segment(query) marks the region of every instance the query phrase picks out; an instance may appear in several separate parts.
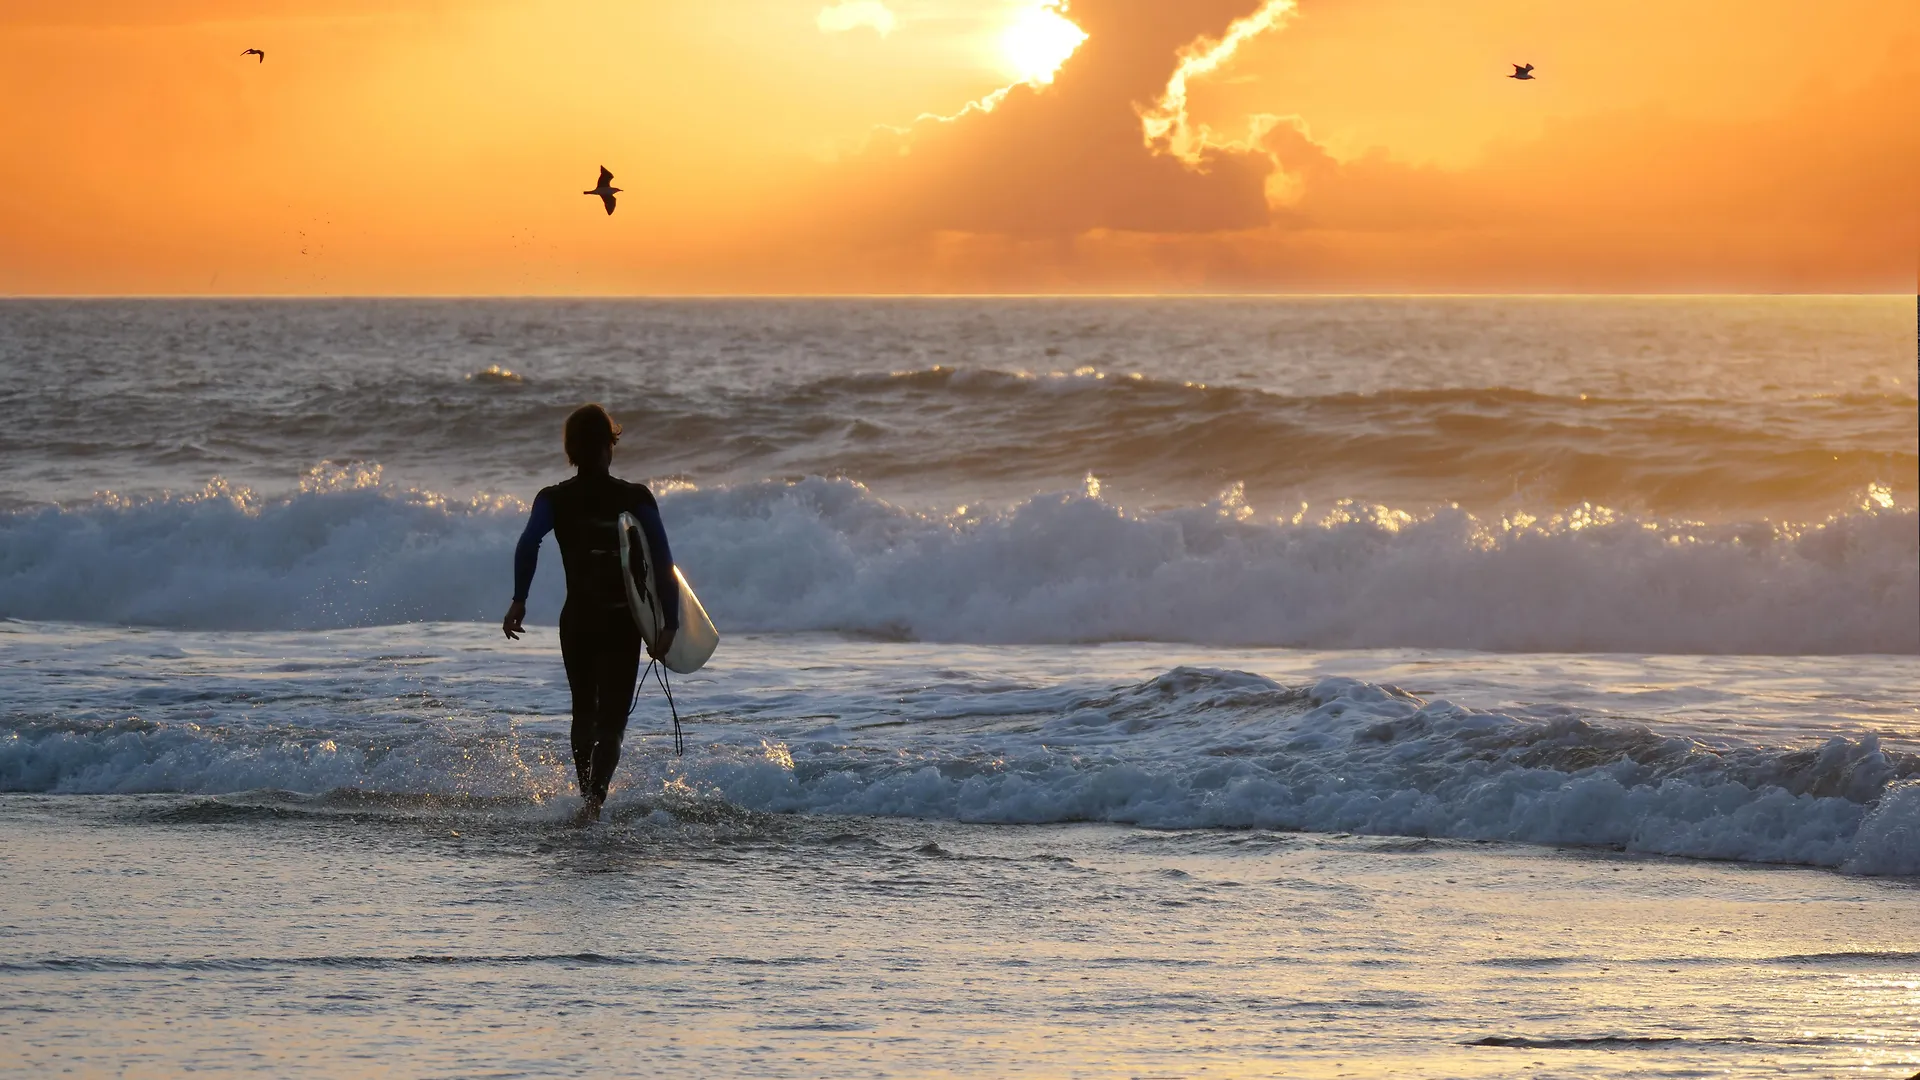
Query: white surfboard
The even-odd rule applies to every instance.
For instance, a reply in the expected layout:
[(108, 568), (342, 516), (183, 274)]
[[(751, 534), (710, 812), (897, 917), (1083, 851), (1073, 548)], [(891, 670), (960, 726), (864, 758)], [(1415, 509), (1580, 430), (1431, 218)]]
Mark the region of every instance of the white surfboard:
[[(622, 513), (618, 519), (621, 561), (629, 609), (650, 650), (660, 629), (666, 622), (662, 598), (655, 596), (653, 562), (644, 531), (631, 513)], [(672, 644), (661, 661), (670, 671), (686, 675), (701, 668), (717, 648), (719, 636), (708, 614), (679, 569), (673, 571), (677, 586), (680, 623)]]

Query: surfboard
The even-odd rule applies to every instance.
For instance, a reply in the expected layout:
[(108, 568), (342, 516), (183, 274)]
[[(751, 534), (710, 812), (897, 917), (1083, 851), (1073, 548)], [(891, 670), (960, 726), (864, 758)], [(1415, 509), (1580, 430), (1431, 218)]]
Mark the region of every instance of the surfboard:
[[(649, 649), (666, 620), (663, 599), (655, 595), (652, 554), (644, 532), (630, 513), (622, 513), (618, 519), (621, 562), (629, 609)], [(687, 675), (701, 668), (717, 648), (719, 635), (706, 611), (677, 565), (673, 572), (679, 595), (668, 600), (679, 605), (680, 623), (672, 644), (661, 661), (670, 671)]]

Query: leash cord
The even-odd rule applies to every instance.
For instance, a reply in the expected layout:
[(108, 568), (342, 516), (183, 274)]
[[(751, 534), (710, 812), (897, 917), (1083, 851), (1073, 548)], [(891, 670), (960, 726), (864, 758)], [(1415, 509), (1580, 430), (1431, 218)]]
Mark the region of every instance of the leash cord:
[(635, 692), (629, 706), (628, 715), (630, 716), (637, 702), (639, 688), (644, 686), (648, 675), (652, 674), (663, 692), (669, 705), (673, 725), (672, 732), (676, 756), (684, 756), (684, 743), (682, 726), (665, 668), (655, 659), (650, 658), (647, 666), (640, 674), (636, 681)]
[(676, 756), (683, 756), (684, 750), (682, 727), (664, 665), (655, 665), (650, 663), (650, 667), (655, 669), (655, 676), (668, 702), (672, 717), (675, 752)]

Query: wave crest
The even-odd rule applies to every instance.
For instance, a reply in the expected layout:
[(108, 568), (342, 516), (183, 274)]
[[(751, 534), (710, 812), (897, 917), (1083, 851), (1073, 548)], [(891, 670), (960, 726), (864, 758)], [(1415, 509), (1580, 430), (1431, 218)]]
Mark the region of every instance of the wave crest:
[[(990, 692), (955, 717), (911, 717), (882, 734), (840, 728), (794, 729), (778, 743), (752, 722), (711, 720), (696, 727), (696, 748), (680, 759), (662, 742), (631, 743), (615, 791), (616, 807), (692, 820), (734, 819), (746, 812), (885, 816), (1016, 824), (1098, 821), (1164, 828), (1261, 828), (1586, 846), (1691, 857), (1816, 865), (1875, 875), (1920, 875), (1920, 756), (1887, 749), (1874, 738), (1833, 738), (1815, 747), (1716, 746), (1618, 721), (1477, 711), (1442, 700), (1425, 701), (1391, 687), (1338, 678), (1292, 687), (1246, 672), (1180, 667), (1144, 683), (1036, 696), (1025, 690)], [(532, 811), (570, 790), (560, 731), (467, 723), (325, 733), (281, 726), (39, 722), (0, 730), (0, 790), (67, 793), (185, 792), (231, 797), (274, 813), (454, 813), (534, 820), (555, 816)]]
[[(1205, 506), (1135, 513), (1086, 492), (1035, 497), (1005, 510), (920, 513), (885, 502), (854, 481), (812, 478), (701, 490), (682, 486), (660, 497), (677, 555), (725, 631), (830, 631), (934, 641), (1056, 643), (1133, 640), (1329, 648), (1418, 647), (1535, 651), (1726, 653), (1920, 652), (1920, 535), (1914, 510), (1876, 504), (1809, 526), (1758, 522), (1711, 525), (1640, 518), (1585, 505), (1558, 515), (1484, 520), (1458, 509), (1420, 515), (1345, 502), (1280, 518), (1260, 516), (1232, 489)], [(216, 484), (200, 494), (23, 511), (0, 516), (0, 614), (16, 618), (217, 629), (303, 629), (497, 617), (510, 583), (510, 558), (525, 506), (511, 497), (456, 500), (382, 485), (375, 470), (356, 466), (316, 473), (304, 491), (277, 500)], [(531, 609), (541, 618), (558, 613), (559, 563), (549, 543)]]

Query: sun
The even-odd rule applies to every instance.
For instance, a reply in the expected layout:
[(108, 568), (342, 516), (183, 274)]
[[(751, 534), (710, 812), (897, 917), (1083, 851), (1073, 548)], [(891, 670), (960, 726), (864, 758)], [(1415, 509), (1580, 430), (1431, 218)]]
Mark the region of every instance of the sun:
[(1021, 81), (1037, 85), (1050, 84), (1057, 70), (1087, 38), (1087, 34), (1063, 15), (1064, 0), (1039, 0), (1021, 8), (1001, 35), (1000, 46), (1004, 63), (1013, 75)]

